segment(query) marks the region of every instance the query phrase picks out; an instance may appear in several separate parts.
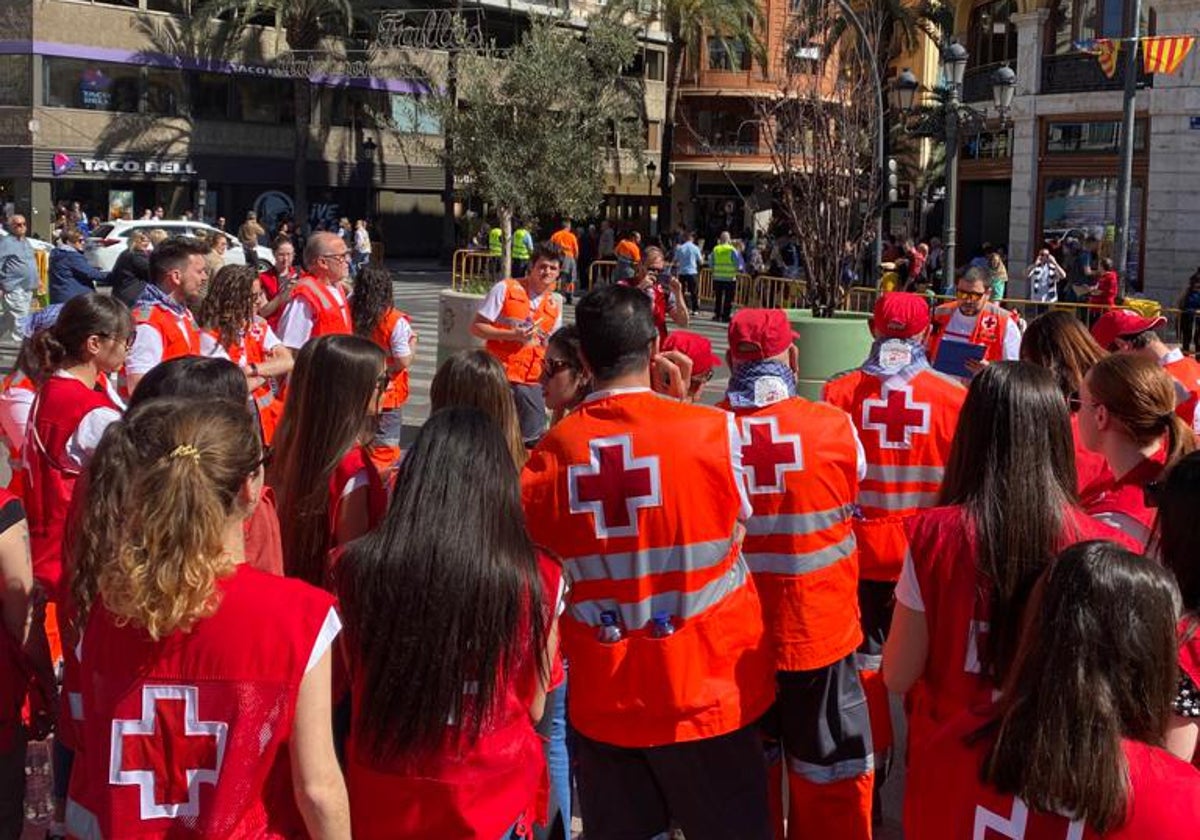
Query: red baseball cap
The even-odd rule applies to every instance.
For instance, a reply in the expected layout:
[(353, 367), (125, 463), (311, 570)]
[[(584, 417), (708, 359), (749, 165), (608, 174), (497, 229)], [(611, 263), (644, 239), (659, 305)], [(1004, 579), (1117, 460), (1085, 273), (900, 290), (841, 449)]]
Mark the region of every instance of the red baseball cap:
[(910, 338), (923, 332), (930, 325), (930, 309), (926, 298), (916, 294), (903, 292), (889, 292), (881, 295), (875, 304), (871, 325), (876, 335), (880, 337), (901, 339)]
[(696, 333), (685, 331), (673, 331), (661, 345), (661, 351), (673, 350), (681, 352), (692, 360), (692, 376), (701, 376), (706, 374), (721, 363), (721, 359), (713, 352), (711, 342), (706, 338)]
[(1109, 350), (1117, 339), (1155, 329), (1166, 323), (1166, 318), (1161, 316), (1147, 318), (1134, 311), (1126, 309), (1115, 309), (1106, 312), (1091, 326), (1091, 334), (1104, 349)]
[(777, 309), (742, 309), (734, 316), (728, 328), (728, 342), (731, 353), (736, 357), (746, 359), (765, 359), (778, 355), (786, 350), (799, 335), (792, 330), (785, 311)]

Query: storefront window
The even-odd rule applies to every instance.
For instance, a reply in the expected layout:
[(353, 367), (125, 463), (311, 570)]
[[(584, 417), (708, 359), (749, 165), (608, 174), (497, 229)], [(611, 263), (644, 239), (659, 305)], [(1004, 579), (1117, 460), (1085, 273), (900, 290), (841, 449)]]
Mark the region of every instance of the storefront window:
[(197, 72), (189, 74), (188, 79), (190, 89), (191, 109), (192, 117), (196, 119), (228, 120), (230, 112), (230, 77), (220, 74)]
[(27, 106), (31, 104), (31, 55), (0, 55), (0, 105), (7, 106)]
[(141, 80), (141, 69), (136, 66), (53, 57), (46, 57), (43, 63), (45, 70), (44, 105), (105, 111), (138, 112), (139, 107)]
[(294, 96), (291, 81), (282, 79), (269, 79), (250, 77), (242, 77), (233, 79), (235, 110), (235, 119), (247, 122), (270, 124), (278, 124), (282, 122), (291, 122), (294, 118)]
[[(1047, 125), (1046, 144), (1046, 154), (1107, 154), (1116, 155), (1119, 151), (1121, 124), (1115, 121), (1101, 122), (1052, 122)], [(1134, 149), (1138, 152), (1145, 152), (1147, 124), (1143, 119), (1135, 122)]]
[[(1043, 181), (1043, 238), (1051, 242), (1064, 241), (1064, 254), (1072, 254), (1089, 243), (1103, 256), (1113, 257), (1117, 211), (1117, 177), (1049, 177)], [(1131, 193), (1130, 238), (1128, 269), (1131, 284), (1134, 289), (1142, 289), (1140, 266), (1142, 246), (1142, 219), (1144, 207), (1144, 185), (1135, 180)]]

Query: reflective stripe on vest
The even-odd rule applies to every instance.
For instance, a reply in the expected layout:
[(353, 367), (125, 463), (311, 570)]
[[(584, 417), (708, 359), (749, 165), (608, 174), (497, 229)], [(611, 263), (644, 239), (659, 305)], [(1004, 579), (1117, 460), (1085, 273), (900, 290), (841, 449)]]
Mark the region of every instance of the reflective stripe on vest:
[(884, 465), (870, 464), (867, 468), (865, 479), (886, 482), (942, 483), (944, 477), (945, 469), (941, 467), (925, 466)]
[(753, 536), (785, 533), (797, 536), (802, 536), (822, 531), (845, 522), (852, 517), (853, 507), (845, 506), (824, 511), (796, 514), (754, 515), (746, 524), (747, 534)]
[(65, 824), (71, 836), (80, 840), (104, 840), (97, 816), (89, 810), (72, 799), (68, 798), (65, 813)]
[(83, 701), (82, 694), (78, 692), (67, 692), (68, 705), (71, 717), (75, 720), (84, 720)]
[(825, 568), (854, 555), (857, 547), (855, 536), (851, 533), (836, 544), (812, 552), (796, 553), (745, 553), (745, 560), (751, 571), (756, 574), (770, 574), (790, 576), (799, 576)]
[(876, 672), (882, 669), (882, 654), (870, 654), (855, 652), (855, 662), (856, 670), (863, 672)]
[(678, 572), (691, 572), (702, 571), (720, 564), (729, 555), (732, 545), (732, 540), (717, 540), (689, 545), (642, 549), (638, 551), (585, 556), (564, 560), (564, 572), (570, 581), (605, 580), (628, 580), (643, 577)]
[(570, 607), (571, 617), (584, 624), (597, 627), (602, 625), (601, 614), (607, 612), (617, 612), (626, 628), (636, 629), (644, 627), (652, 621), (654, 614), (664, 612), (674, 617), (686, 620), (702, 614), (745, 585), (748, 578), (748, 569), (740, 557), (726, 573), (697, 590), (688, 592), (675, 590), (659, 592), (637, 602), (620, 603), (610, 598), (574, 602)]
[(817, 784), (828, 784), (865, 775), (874, 770), (874, 756), (872, 752), (863, 757), (847, 759), (826, 765), (804, 762), (790, 755), (787, 756), (789, 770), (810, 782)]
[(938, 492), (894, 492), (860, 491), (859, 496), (860, 505), (878, 508), (888, 511), (895, 511), (931, 507), (937, 504)]

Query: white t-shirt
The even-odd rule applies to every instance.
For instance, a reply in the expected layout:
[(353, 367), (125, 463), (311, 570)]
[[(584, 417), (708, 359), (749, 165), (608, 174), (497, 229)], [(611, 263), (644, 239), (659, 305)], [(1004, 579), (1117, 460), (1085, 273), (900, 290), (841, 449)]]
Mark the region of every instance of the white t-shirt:
[[(977, 325), (976, 316), (965, 316), (955, 307), (949, 322), (944, 330), (942, 340), (964, 343), (969, 343)], [(1020, 329), (1008, 314), (999, 314), (1005, 330), (1003, 340), (1002, 359), (1008, 361), (1019, 360), (1021, 337)]]
[[(478, 310), (478, 314), (492, 324), (502, 327), (517, 327), (516, 323), (499, 323), (500, 315), (507, 298), (507, 285), (505, 281), (501, 281), (491, 288)], [(545, 294), (553, 294), (553, 292), (546, 292), (536, 297), (530, 297), (530, 311), (536, 311), (541, 304)], [(550, 333), (557, 331), (563, 324), (563, 310), (560, 304), (554, 326)]]
[(390, 354), (395, 358), (406, 358), (412, 355), (412, 348), (411, 344), (413, 336), (412, 326), (408, 319), (402, 317), (397, 319), (389, 338)]
[(911, 554), (906, 552), (900, 576), (895, 589), (895, 595), (897, 602), (914, 611), (925, 613), (925, 607), (923, 599)]
[(24, 388), (10, 387), (0, 395), (0, 428), (8, 440), (12, 444), (19, 450), (23, 449), (28, 420), (35, 396), (35, 392)]
[[(315, 316), (311, 307), (305, 299), (297, 295), (292, 298), (285, 307), (279, 323), (279, 337), (284, 345), (292, 349), (299, 349), (310, 339), (315, 322)], [(325, 287), (334, 297), (340, 305), (345, 305), (346, 299), (339, 284), (333, 284)]]
[[(215, 337), (207, 333), (202, 333), (200, 339), (200, 355), (213, 358), (230, 359), (228, 353)], [(270, 354), (282, 342), (270, 326), (264, 323), (260, 325), (266, 330), (263, 341), (263, 349), (266, 354)], [(249, 365), (244, 352), (238, 366), (245, 368)]]
[[(64, 455), (67, 463), (77, 469), (81, 469), (85, 467), (96, 449), (108, 425), (120, 419), (124, 404), (106, 377), (105, 382), (106, 395), (119, 408), (105, 407), (96, 407), (83, 416), (74, 432), (66, 443)], [(70, 374), (61, 370), (54, 373), (55, 377), (70, 379), (76, 379)], [(28, 433), (32, 435), (32, 428), (28, 428)]]

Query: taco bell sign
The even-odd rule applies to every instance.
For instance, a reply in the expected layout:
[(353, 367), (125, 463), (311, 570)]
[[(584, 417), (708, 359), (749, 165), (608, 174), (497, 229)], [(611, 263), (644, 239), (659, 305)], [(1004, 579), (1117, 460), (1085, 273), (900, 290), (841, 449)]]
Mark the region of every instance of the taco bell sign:
[(53, 156), (53, 172), (57, 177), (75, 168), (89, 174), (137, 175), (156, 175), (180, 178), (196, 176), (197, 172), (191, 160), (164, 160), (152, 158), (122, 157), (104, 158), (72, 157), (60, 153)]

